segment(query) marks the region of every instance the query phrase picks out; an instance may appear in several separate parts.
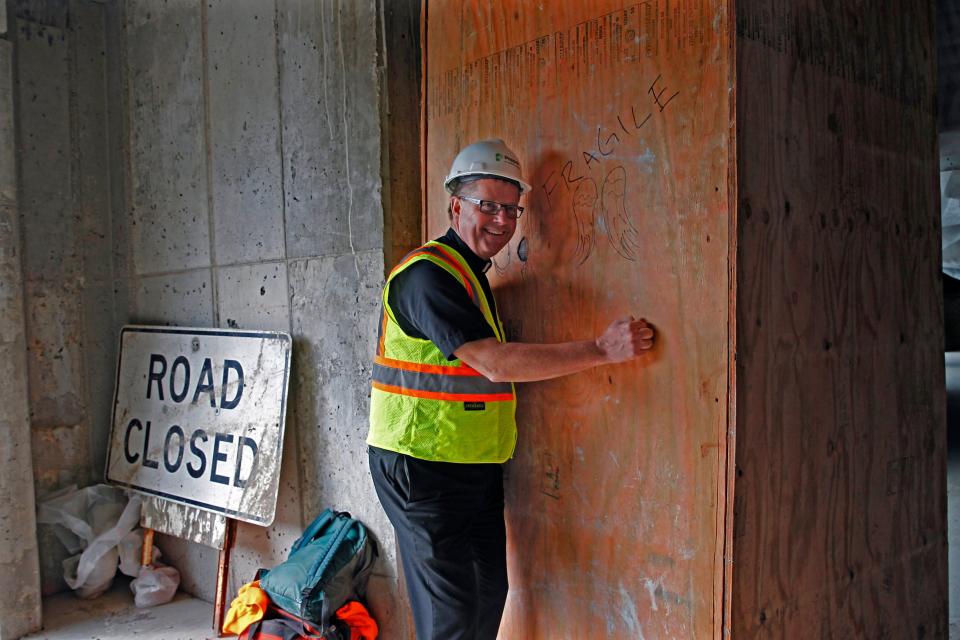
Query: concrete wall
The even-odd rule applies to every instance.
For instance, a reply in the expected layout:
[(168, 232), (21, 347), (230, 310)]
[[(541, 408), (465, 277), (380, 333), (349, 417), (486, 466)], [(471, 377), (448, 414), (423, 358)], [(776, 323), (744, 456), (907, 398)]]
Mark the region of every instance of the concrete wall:
[[(365, 444), (370, 360), (373, 351), (384, 267), (383, 170), (388, 133), (384, 126), (384, 64), (380, 10), (377, 2), (173, 0), (162, 5), (145, 0), (123, 3), (122, 55), (129, 142), (125, 174), (129, 199), (125, 220), (128, 236), (115, 223), (114, 236), (130, 238), (127, 289), (132, 322), (288, 330), (294, 337), (293, 372), (277, 518), (269, 529), (239, 524), (228, 584), (231, 592), (252, 578), (256, 568), (281, 562), (305, 524), (326, 506), (348, 511), (368, 524), (382, 545), (383, 558), (371, 583), (370, 602), (387, 638), (403, 638), (407, 633), (405, 617), (397, 614), (398, 592), (393, 536), (368, 479)], [(214, 596), (217, 550), (161, 535), (159, 545), (182, 573), (184, 589), (210, 601)]]
[[(35, 486), (39, 497), (72, 484), (82, 486), (100, 481), (109, 429), (118, 327), (127, 322), (287, 330), (294, 336), (293, 371), (277, 518), (270, 528), (239, 525), (228, 584), (231, 594), (260, 568), (280, 563), (303, 528), (324, 506), (349, 511), (366, 522), (381, 545), (382, 556), (368, 596), (385, 638), (407, 638), (411, 628), (401, 606), (393, 536), (368, 479), (365, 443), (369, 378), (384, 267), (420, 239), (419, 111), (419, 2), (275, 0), (152, 1), (18, 0), (14, 1), (16, 127), (20, 138), (19, 206), (0, 188), (0, 290), (5, 300), (2, 332), (14, 383), (3, 391), (4, 421), (24, 431), (29, 408)], [(213, 601), (221, 521), (208, 513), (185, 514), (213, 547), (162, 535), (157, 539), (167, 561), (181, 569), (183, 591)], [(62, 549), (44, 529), (39, 532), (44, 593), (59, 591)], [(24, 529), (9, 535), (33, 541), (32, 505), (16, 508)], [(30, 466), (29, 442), (12, 439), (21, 480)], [(38, 615), (36, 607), (20, 601), (25, 616)]]
[[(0, 638), (16, 637), (40, 627), (41, 618), (38, 554), (35, 533), (34, 494), (30, 438), (29, 406), (27, 396), (26, 338), (20, 244), (20, 225), (18, 205), (13, 104), (13, 45), (7, 38), (0, 39), (0, 379), (4, 380), (0, 388), (0, 484), (0, 581), (7, 595), (0, 602)], [(6, 10), (0, 4), (0, 33), (6, 33)]]
[[(72, 3), (50, 3), (42, 16), (28, 3), (21, 3), (15, 19), (17, 41), (18, 123), (20, 134), (20, 187), (23, 228), (23, 267), (26, 295), (31, 410), (38, 493), (42, 494), (73, 483), (84, 485), (99, 478), (108, 428), (113, 362), (113, 317), (108, 148), (111, 133), (106, 121), (105, 21), (103, 5), (80, 1)], [(67, 12), (73, 13), (73, 22), (68, 27)]]
[[(60, 0), (53, 2), (19, 0), (11, 4), (10, 31), (15, 48), (15, 97), (18, 140), (20, 217), (29, 405), (35, 486), (38, 499), (69, 485), (85, 486), (100, 480), (109, 427), (117, 326), (123, 321), (123, 310), (115, 314), (112, 213), (117, 194), (111, 172), (111, 160), (119, 141), (109, 116), (117, 109), (110, 97), (115, 79), (113, 58), (108, 55), (111, 6), (89, 0)], [(44, 594), (63, 589), (60, 563), (66, 552), (46, 528), (39, 531)]]

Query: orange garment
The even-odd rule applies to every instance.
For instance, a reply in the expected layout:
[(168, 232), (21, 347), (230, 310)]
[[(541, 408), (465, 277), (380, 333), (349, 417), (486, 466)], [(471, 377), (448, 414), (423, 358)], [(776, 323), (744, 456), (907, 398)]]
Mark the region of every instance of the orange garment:
[(223, 625), (223, 633), (239, 635), (251, 624), (263, 618), (266, 612), (270, 597), (259, 586), (259, 581), (254, 581), (241, 587), (232, 602), (226, 614)]
[(378, 626), (364, 606), (364, 605), (357, 601), (351, 601), (336, 611), (336, 617), (347, 623), (351, 630), (350, 640), (376, 640), (378, 633)]

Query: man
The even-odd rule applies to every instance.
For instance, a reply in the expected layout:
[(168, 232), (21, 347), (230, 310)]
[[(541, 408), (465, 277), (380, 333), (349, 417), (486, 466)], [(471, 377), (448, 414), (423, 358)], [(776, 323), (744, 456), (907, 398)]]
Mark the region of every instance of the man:
[(446, 181), (451, 227), (445, 235), (413, 251), (391, 272), (384, 290), (382, 319), (373, 376), (369, 449), (371, 474), (381, 502), (395, 530), (419, 640), (495, 640), (508, 590), (505, 550), (504, 499), (501, 464), (512, 456), (516, 438), (514, 382), (544, 380), (634, 358), (653, 347), (654, 331), (644, 320), (625, 319), (614, 322), (597, 339), (554, 344), (507, 343), (486, 274), (491, 258), (509, 243), (523, 209), (519, 197), (529, 189), (515, 155), (501, 140), (485, 140), (467, 146), (456, 156)]

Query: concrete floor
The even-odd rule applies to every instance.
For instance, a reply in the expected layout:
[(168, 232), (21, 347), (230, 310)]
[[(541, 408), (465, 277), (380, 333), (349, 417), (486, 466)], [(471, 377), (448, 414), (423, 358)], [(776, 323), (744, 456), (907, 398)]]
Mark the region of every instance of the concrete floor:
[(24, 637), (31, 640), (126, 640), (131, 638), (165, 640), (209, 640), (217, 637), (212, 628), (212, 604), (179, 593), (170, 603), (153, 608), (136, 609), (129, 586), (130, 579), (118, 577), (112, 588), (105, 595), (93, 600), (80, 600), (70, 592), (43, 599), (44, 630)]

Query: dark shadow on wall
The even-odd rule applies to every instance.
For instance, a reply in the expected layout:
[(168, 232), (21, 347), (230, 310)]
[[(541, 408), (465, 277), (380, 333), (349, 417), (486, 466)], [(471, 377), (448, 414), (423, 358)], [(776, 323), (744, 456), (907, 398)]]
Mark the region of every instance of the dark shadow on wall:
[(390, 0), (378, 3), (378, 12), (383, 14), (377, 24), (383, 26), (383, 32), (379, 33), (378, 70), (381, 75), (381, 99), (384, 103), (381, 112), (382, 159), (384, 223), (384, 254), (385, 270), (389, 271), (403, 256), (422, 242), (422, 213), (421, 122), (420, 118), (421, 98), (422, 59), (420, 41), (420, 18), (421, 4), (419, 0)]

